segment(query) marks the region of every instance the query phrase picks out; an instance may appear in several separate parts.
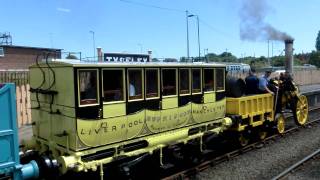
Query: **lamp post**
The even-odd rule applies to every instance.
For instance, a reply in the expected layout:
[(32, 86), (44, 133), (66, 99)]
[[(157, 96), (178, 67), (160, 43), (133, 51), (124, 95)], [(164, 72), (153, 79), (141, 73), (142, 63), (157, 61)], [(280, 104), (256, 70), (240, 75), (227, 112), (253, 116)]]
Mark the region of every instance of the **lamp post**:
[(188, 62), (190, 57), (189, 54), (189, 34), (188, 21), (189, 13), (190, 12), (186, 11), (186, 18), (187, 32), (187, 60)]
[(96, 52), (95, 47), (95, 32), (93, 31), (89, 31), (89, 33), (92, 33), (93, 43), (93, 59), (95, 59), (95, 50)]
[(141, 43), (138, 43), (138, 45), (140, 48), (140, 52), (142, 55), (143, 47)]
[[(200, 39), (200, 33), (199, 20), (199, 16), (197, 15), (192, 14), (188, 14), (188, 10), (187, 13), (187, 35), (188, 33), (188, 18), (191, 17), (196, 17), (197, 21), (197, 27), (198, 43), (198, 50), (199, 62), (200, 60), (201, 54)], [(189, 57), (189, 40), (187, 36), (188, 42), (188, 59)]]

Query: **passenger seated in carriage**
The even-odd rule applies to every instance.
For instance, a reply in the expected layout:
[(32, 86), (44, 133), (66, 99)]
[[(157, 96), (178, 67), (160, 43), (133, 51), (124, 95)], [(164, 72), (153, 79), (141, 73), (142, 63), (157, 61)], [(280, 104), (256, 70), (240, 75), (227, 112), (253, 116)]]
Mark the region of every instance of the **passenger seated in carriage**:
[(270, 91), (269, 78), (271, 74), (271, 71), (266, 71), (264, 75), (259, 78), (259, 83), (258, 88), (261, 94), (262, 93), (269, 93), (274, 94), (274, 93), (271, 89)]
[(255, 72), (256, 72), (255, 69), (251, 69), (249, 72), (249, 75), (245, 78), (246, 88), (246, 94), (256, 94), (260, 93), (258, 91), (259, 80), (256, 75)]

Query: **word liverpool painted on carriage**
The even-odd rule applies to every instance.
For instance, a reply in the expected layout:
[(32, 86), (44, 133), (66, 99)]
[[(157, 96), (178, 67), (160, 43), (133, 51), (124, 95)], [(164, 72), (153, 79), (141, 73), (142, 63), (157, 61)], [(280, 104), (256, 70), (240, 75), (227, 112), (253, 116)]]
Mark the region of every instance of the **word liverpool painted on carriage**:
[(149, 55), (141, 54), (132, 54), (114, 53), (104, 53), (104, 61), (107, 62), (150, 62), (150, 57)]

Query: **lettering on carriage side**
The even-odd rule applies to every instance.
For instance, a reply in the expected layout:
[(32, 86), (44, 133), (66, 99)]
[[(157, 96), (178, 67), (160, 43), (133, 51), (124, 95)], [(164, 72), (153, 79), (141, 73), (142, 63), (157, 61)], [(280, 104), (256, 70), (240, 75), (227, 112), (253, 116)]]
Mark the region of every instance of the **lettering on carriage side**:
[(134, 128), (134, 127), (144, 123), (145, 122), (141, 119), (139, 119), (128, 123), (127, 125), (125, 124), (116, 125), (108, 126), (108, 123), (106, 122), (101, 122), (98, 128), (83, 128), (80, 130), (80, 134), (83, 135), (91, 135), (104, 134), (112, 132), (117, 132), (117, 131), (122, 129), (126, 129), (130, 130), (130, 128)]
[(87, 135), (85, 134), (90, 135), (91, 135), (93, 131), (95, 134), (100, 134), (100, 132), (107, 133), (108, 131), (108, 126), (107, 122), (101, 122), (99, 128), (89, 129), (90, 130), (82, 128), (80, 134), (83, 135)]

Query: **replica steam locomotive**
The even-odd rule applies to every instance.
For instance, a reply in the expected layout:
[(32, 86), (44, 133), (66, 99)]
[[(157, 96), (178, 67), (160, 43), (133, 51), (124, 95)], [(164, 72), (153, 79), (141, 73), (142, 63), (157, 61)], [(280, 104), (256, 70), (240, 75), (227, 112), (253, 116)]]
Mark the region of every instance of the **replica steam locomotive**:
[[(121, 63), (83, 62), (75, 60), (61, 61), (47, 61), (30, 66), (30, 83), (33, 136), (31, 140), (22, 144), (22, 150), (26, 152), (22, 161), (24, 165), (32, 161), (34, 177), (47, 179), (71, 172), (99, 171), (102, 179), (104, 172), (104, 166), (119, 161), (127, 163), (151, 154), (159, 154), (159, 167), (165, 164), (164, 158), (171, 146), (185, 146), (190, 143), (198, 147), (199, 153), (204, 150), (203, 142), (210, 136), (223, 133), (236, 135), (240, 145), (246, 146), (251, 136), (248, 131), (257, 130), (260, 138), (265, 138), (269, 128), (276, 127), (279, 133), (283, 133), (285, 120), (283, 113), (285, 108), (291, 109), (298, 124), (302, 125), (306, 122), (308, 113), (308, 106), (306, 97), (299, 94), (298, 90), (292, 81), (279, 81), (273, 84), (278, 87), (276, 95), (266, 94), (245, 95), (240, 97), (226, 97), (226, 66), (219, 64), (195, 63), (153, 63), (133, 62)], [(5, 160), (0, 161), (0, 174), (7, 174), (14, 171), (1, 165)], [(1, 101), (1, 106), (9, 106), (8, 101)], [(16, 119), (6, 119), (11, 122)]]

